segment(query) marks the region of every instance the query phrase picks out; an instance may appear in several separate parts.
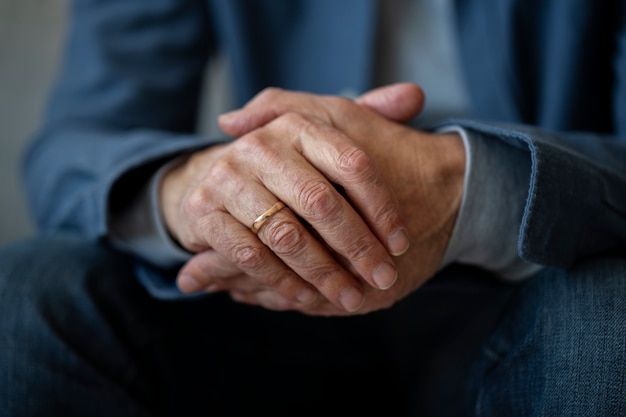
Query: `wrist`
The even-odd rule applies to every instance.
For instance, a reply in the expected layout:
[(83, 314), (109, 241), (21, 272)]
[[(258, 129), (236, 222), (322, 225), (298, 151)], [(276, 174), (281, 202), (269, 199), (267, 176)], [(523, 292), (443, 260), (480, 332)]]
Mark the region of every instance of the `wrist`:
[(442, 226), (442, 235), (445, 239), (445, 245), (447, 246), (457, 220), (464, 192), (467, 160), (467, 153), (462, 138), (456, 133), (435, 134), (432, 143), (435, 148), (430, 154), (431, 166), (431, 179), (439, 198), (434, 199), (438, 202), (438, 207), (434, 208), (443, 214), (442, 218), (445, 222)]
[(445, 183), (448, 183), (456, 189), (460, 189), (459, 198), (461, 195), (466, 172), (467, 155), (463, 141), (459, 134), (455, 133), (444, 133), (440, 134), (435, 134), (436, 137), (432, 145), (436, 147), (433, 154), (437, 156), (438, 163), (435, 164), (433, 175), (435, 179), (438, 179)]
[(510, 145), (496, 137), (452, 125), (448, 131), (459, 132), (463, 139), (467, 155), (467, 163), (464, 196), (450, 243), (442, 266), (455, 262), (477, 265), (494, 273), (498, 276), (508, 280), (516, 280), (523, 279), (536, 273), (541, 267), (522, 260), (518, 254), (519, 229), (526, 203), (531, 173), (530, 152)]
[(169, 168), (164, 172), (158, 187), (158, 195), (159, 209), (163, 224), (167, 232), (173, 240), (180, 244), (181, 240), (178, 231), (179, 218), (180, 209), (179, 209), (185, 190), (185, 181), (187, 166), (190, 156), (185, 156), (171, 162)]
[(417, 132), (419, 134), (412, 139), (411, 152), (405, 153), (410, 156), (409, 163), (403, 167), (408, 174), (407, 178), (412, 185), (401, 198), (409, 223), (413, 244), (418, 245), (422, 242), (430, 242), (434, 264), (440, 262), (450, 240), (459, 212), (464, 192), (466, 169), (466, 153), (463, 141), (457, 133), (444, 133), (440, 134)]

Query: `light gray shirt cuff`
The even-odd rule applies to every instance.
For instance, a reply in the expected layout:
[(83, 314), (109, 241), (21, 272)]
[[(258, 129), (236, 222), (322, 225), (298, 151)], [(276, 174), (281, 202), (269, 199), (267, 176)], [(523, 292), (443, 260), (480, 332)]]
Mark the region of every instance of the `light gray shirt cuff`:
[(159, 207), (159, 188), (163, 175), (179, 163), (183, 158), (176, 158), (163, 166), (153, 175), (151, 179), (133, 199), (123, 212), (110, 215), (109, 238), (113, 245), (121, 250), (134, 255), (160, 268), (173, 268), (181, 265), (190, 259), (193, 254), (185, 250), (173, 240), (167, 231), (162, 219)]
[(544, 267), (522, 260), (518, 253), (519, 231), (530, 184), (531, 162), (529, 153), (506, 144), (497, 139), (471, 132), (457, 126), (447, 126), (444, 131), (457, 133), (462, 137), (467, 154), (464, 193), (460, 209), (442, 265), (444, 267), (453, 262), (478, 266), (490, 271), (507, 281), (520, 281), (533, 275)]

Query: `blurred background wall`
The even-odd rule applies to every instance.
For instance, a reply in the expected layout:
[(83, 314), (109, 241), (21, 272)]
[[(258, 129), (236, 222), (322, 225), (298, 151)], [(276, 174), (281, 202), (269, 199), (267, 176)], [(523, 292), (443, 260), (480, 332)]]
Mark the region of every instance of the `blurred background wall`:
[(46, 96), (57, 70), (65, 28), (68, 0), (0, 0), (0, 245), (31, 235), (34, 229), (26, 208), (19, 172), (20, 159), (25, 145), (35, 131), (43, 110)]

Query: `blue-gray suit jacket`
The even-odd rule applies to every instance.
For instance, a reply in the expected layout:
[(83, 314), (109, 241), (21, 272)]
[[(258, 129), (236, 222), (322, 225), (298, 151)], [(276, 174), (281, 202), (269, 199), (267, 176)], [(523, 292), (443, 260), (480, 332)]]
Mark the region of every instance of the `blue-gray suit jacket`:
[[(228, 138), (205, 138), (194, 133), (199, 95), (206, 63), (215, 51), (228, 51), (239, 105), (267, 86), (334, 94), (348, 87), (360, 93), (371, 88), (375, 54), (377, 1), (365, 0), (74, 0), (68, 41), (58, 82), (51, 96), (44, 121), (25, 158), (24, 171), (29, 199), (39, 227), (44, 230), (74, 229), (95, 240), (107, 234), (107, 213), (121, 204), (164, 161), (180, 153)], [(496, 138), (532, 153), (532, 177), (519, 242), (520, 256), (533, 262), (566, 267), (584, 257), (626, 253), (626, 2), (622, 0), (455, 0), (463, 74), (471, 96), (472, 118), (454, 122)]]

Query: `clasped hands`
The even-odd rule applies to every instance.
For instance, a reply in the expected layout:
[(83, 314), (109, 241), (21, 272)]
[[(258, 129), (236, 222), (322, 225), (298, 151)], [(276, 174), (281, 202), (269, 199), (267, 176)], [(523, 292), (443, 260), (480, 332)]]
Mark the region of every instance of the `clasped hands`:
[[(236, 139), (195, 153), (164, 176), (160, 191), (161, 210), (168, 231), (183, 247), (196, 254), (179, 270), (178, 287), (185, 293), (227, 291), (234, 300), (275, 310), (295, 310), (312, 315), (338, 315), (361, 314), (389, 307), (415, 290), (435, 274), (439, 268), (453, 228), (462, 197), (465, 168), (465, 152), (461, 139), (455, 134), (436, 134), (415, 130), (404, 124), (421, 111), (425, 97), (416, 84), (402, 83), (373, 90), (355, 100), (274, 89), (264, 90), (243, 108), (221, 116), (218, 122), (223, 131)], [(251, 226), (257, 217), (279, 201), (286, 206), (272, 214), (255, 233)]]

